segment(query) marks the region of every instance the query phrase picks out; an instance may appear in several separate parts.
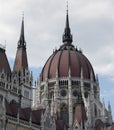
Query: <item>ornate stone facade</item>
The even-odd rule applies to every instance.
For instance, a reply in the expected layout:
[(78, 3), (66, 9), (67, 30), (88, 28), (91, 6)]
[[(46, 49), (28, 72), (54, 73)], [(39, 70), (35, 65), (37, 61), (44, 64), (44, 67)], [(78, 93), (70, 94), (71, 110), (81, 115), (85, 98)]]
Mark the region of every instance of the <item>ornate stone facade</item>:
[(105, 103), (100, 101), (100, 90), (98, 78), (95, 74), (92, 66), (88, 59), (84, 55), (81, 50), (80, 50), (72, 44), (73, 38), (71, 34), (69, 23), (68, 10), (67, 11), (66, 20), (66, 24), (63, 36), (63, 45), (59, 49), (54, 51), (47, 61), (43, 68), (38, 80), (37, 87), (35, 93), (34, 107), (32, 107), (32, 103), (33, 97), (32, 93), (33, 85), (33, 78), (32, 74), (29, 70), (28, 65), (26, 49), (26, 43), (24, 35), (24, 19), (22, 20), (22, 24), (20, 37), (18, 43), (17, 51), (13, 70), (11, 70), (5, 53), (5, 48), (2, 46), (0, 46), (0, 108), (0, 130), (69, 130), (103, 130), (101, 129), (110, 130), (114, 130), (114, 125), (112, 121), (111, 107), (109, 102), (108, 109), (105, 107)]
[[(36, 109), (32, 108), (33, 95), (32, 94), (33, 84), (32, 86), (33, 80), (32, 72), (31, 74), (28, 67), (26, 48), (26, 44), (24, 36), (24, 20), (23, 18), (22, 23), (21, 32), (18, 44), (16, 56), (15, 60), (14, 65), (13, 71), (11, 71), (5, 52), (5, 47), (1, 46), (0, 47), (0, 94), (0, 130), (46, 130), (50, 129), (51, 130), (55, 130), (56, 128), (56, 122), (54, 118), (52, 117), (51, 116), (51, 112), (49, 107), (48, 106), (44, 109), (40, 108)], [(63, 129), (59, 127), (58, 127), (61, 130)]]
[(68, 9), (67, 11), (66, 20), (66, 24), (63, 36), (63, 45), (58, 49), (56, 49), (46, 62), (41, 72), (37, 86), (35, 101), (35, 107), (37, 108), (40, 106), (45, 109), (47, 105), (49, 105), (51, 109), (51, 115), (55, 117), (57, 119), (63, 120), (67, 128), (79, 130), (91, 130), (97, 127), (97, 126), (101, 121), (105, 126), (109, 127), (108, 126), (112, 125), (112, 121), (111, 108), (110, 103), (108, 106), (108, 110), (105, 106), (104, 102), (100, 102), (100, 89), (99, 85), (98, 76), (95, 76), (95, 74), (91, 64), (87, 58), (84, 55), (81, 50), (78, 50), (72, 43), (73, 39), (70, 31), (68, 13)]
[(46, 129), (55, 130), (56, 128), (55, 119), (51, 117), (51, 115), (49, 107), (46, 108), (46, 110), (33, 110), (29, 108), (20, 108), (18, 103), (17, 105), (16, 101), (15, 103), (11, 103), (9, 104), (6, 100), (5, 102), (5, 98), (2, 96), (0, 96), (0, 130), (48, 130)]

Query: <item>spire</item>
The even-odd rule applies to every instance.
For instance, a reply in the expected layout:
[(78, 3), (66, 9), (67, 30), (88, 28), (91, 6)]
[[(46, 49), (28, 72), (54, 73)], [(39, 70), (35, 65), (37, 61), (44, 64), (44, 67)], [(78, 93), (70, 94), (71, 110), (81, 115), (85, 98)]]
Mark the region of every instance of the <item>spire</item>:
[(71, 45), (72, 41), (72, 36), (70, 32), (69, 22), (68, 9), (68, 2), (67, 0), (67, 4), (66, 17), (66, 24), (63, 36), (63, 42), (69, 45)]
[(24, 14), (22, 18), (22, 22), (21, 29), (20, 38), (18, 42), (18, 48), (26, 48), (26, 44), (24, 34)]
[(27, 71), (28, 69), (28, 63), (26, 49), (26, 44), (24, 36), (24, 17), (23, 15), (22, 20), (21, 31), (20, 38), (18, 42), (18, 46), (15, 60), (14, 65), (14, 69), (13, 67), (14, 72), (18, 72), (26, 69)]

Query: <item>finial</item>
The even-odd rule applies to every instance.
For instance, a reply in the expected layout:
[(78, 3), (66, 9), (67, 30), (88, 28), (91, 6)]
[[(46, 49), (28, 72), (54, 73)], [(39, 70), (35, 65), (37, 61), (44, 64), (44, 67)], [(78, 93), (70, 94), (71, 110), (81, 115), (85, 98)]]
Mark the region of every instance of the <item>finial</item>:
[(24, 20), (24, 11), (22, 11), (22, 20)]
[(111, 108), (110, 101), (108, 101), (108, 109), (111, 113)]
[(67, 1), (67, 10), (66, 11), (68, 15), (68, 0)]
[(6, 39), (5, 42), (4, 49), (6, 49)]

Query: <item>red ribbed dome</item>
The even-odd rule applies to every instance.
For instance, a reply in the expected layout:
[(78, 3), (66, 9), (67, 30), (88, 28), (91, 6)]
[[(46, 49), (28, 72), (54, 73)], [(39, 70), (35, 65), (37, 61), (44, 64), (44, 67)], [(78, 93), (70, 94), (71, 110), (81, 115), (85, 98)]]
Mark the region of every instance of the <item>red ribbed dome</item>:
[(83, 70), (83, 75), (84, 79), (90, 79), (91, 71), (95, 82), (95, 77), (93, 69), (90, 62), (89, 61), (82, 53), (82, 52), (76, 49), (72, 44), (73, 39), (71, 34), (69, 24), (68, 11), (67, 9), (66, 20), (66, 24), (63, 36), (63, 43), (64, 43), (60, 48), (60, 49), (55, 51), (49, 58), (45, 64), (42, 71), (41, 76), (41, 81), (44, 81), (46, 78), (51, 79), (56, 78), (56, 74), (58, 74), (58, 77), (68, 77), (69, 75), (69, 68), (71, 71), (71, 77), (76, 77), (80, 78), (81, 70), (82, 68)]
[(70, 67), (71, 73), (71, 77), (75, 77), (80, 78), (81, 70), (82, 67), (83, 71), (83, 75), (84, 79), (90, 79), (91, 72), (93, 73), (93, 77), (95, 81), (95, 77), (93, 69), (91, 64), (87, 58), (83, 55), (81, 51), (77, 50), (73, 45), (63, 45), (63, 46), (59, 48), (61, 49), (55, 51), (49, 58), (45, 64), (42, 71), (41, 75), (41, 79), (43, 82), (46, 78), (51, 79), (52, 79), (56, 77), (56, 73), (58, 70), (58, 77), (68, 77), (69, 69)]

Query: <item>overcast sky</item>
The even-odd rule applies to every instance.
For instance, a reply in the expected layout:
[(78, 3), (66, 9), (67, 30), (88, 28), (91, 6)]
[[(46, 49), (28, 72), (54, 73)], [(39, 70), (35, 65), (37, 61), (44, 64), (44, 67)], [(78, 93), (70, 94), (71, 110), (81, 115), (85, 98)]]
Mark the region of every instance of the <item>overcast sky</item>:
[[(27, 44), (27, 50), (28, 56), (29, 66), (34, 68), (42, 67), (45, 63), (47, 59), (52, 53), (54, 48), (58, 48), (62, 43), (62, 36), (64, 29), (65, 25), (66, 11), (66, 0), (0, 0), (0, 44), (6, 45), (6, 52), (9, 60), (14, 59), (16, 53), (18, 38), (19, 40), (21, 26), (22, 16), (24, 10), (25, 28), (25, 37)], [(111, 87), (112, 96), (114, 97), (114, 0), (69, 0), (69, 15), (71, 31), (73, 35), (73, 44), (79, 48), (81, 48), (92, 64), (95, 72), (102, 76), (109, 78), (113, 87)]]

